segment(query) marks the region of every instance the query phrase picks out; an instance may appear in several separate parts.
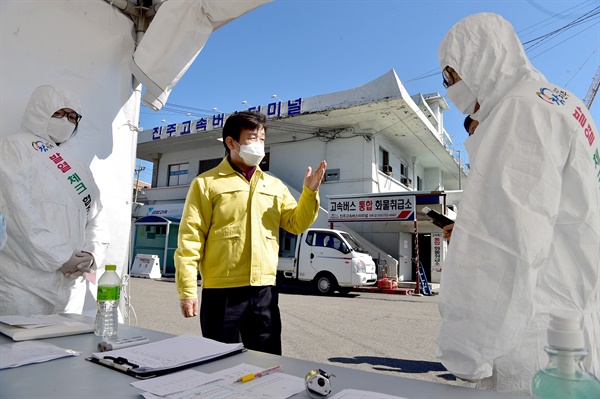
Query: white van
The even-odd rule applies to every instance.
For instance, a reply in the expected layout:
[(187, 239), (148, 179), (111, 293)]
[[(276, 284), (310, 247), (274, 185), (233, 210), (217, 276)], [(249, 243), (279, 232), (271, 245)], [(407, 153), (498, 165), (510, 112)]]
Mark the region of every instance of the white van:
[(351, 234), (340, 230), (309, 228), (303, 233), (297, 236), (281, 230), (280, 237), (280, 248), (278, 268), (278, 276), (288, 279), (295, 279), (299, 281), (312, 281), (320, 294), (328, 294), (338, 291), (342, 293), (349, 293), (353, 287), (371, 285), (376, 283), (377, 279), (375, 264), (371, 256), (365, 251)]

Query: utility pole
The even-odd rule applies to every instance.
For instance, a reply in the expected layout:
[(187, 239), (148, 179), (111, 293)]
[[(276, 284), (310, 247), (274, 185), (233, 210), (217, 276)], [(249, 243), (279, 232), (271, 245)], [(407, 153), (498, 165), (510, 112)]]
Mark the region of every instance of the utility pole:
[(421, 292), (422, 288), (420, 282), (420, 259), (419, 255), (418, 236), (418, 223), (417, 218), (415, 212), (414, 225), (414, 242), (415, 256), (414, 260), (416, 264), (416, 289), (412, 296), (422, 296)]
[(137, 173), (135, 189), (134, 203), (137, 202), (137, 199), (139, 191), (139, 187), (140, 175), (141, 171), (145, 170), (145, 167), (140, 165), (135, 169), (136, 175)]
[(583, 101), (587, 108), (590, 109), (594, 99), (599, 89), (600, 85), (600, 65), (594, 77), (586, 95)]

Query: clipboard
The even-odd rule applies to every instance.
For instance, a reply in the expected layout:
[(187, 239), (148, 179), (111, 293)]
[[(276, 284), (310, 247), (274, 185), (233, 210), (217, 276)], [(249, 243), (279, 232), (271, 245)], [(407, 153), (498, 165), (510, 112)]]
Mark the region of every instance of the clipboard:
[(107, 356), (101, 359), (91, 356), (86, 357), (85, 359), (93, 363), (112, 369), (139, 379), (148, 379), (168, 374), (214, 361), (247, 351), (244, 347), (235, 351), (224, 354), (208, 359), (204, 359), (199, 361), (165, 369), (145, 371), (138, 371), (135, 369), (139, 369), (139, 365), (128, 362), (127, 358)]
[(104, 352), (96, 352), (85, 358), (91, 362), (109, 368), (140, 379), (147, 379), (181, 370), (237, 354), (246, 350), (242, 343), (228, 344), (192, 334), (184, 334), (175, 337), (140, 345)]
[(444, 227), (453, 223), (455, 223), (455, 221), (440, 213), (428, 207), (423, 207), (422, 212), (432, 219), (431, 222), (438, 227), (443, 229)]

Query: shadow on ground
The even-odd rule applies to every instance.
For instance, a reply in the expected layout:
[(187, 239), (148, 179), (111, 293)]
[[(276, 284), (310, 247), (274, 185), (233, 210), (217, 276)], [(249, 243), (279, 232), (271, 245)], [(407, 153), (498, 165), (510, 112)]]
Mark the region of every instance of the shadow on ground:
[[(285, 294), (298, 295), (302, 295), (321, 296), (323, 295), (319, 293), (311, 282), (300, 282), (292, 285), (283, 283), (277, 281), (277, 287), (279, 292)], [(341, 297), (352, 298), (359, 296), (359, 294), (351, 292), (346, 294), (342, 294), (338, 292), (328, 295), (329, 296)]]
[[(280, 293), (296, 295), (306, 295), (321, 296), (316, 289), (312, 282), (305, 282), (299, 281), (292, 284), (287, 281), (278, 278), (276, 283), (278, 290)], [(361, 295), (358, 293), (352, 292), (344, 294), (336, 292), (328, 296), (331, 296), (353, 298)], [(170, 276), (154, 279), (152, 280), (173, 283), (175, 282), (175, 278)], [(196, 285), (201, 286), (201, 281), (199, 278)]]
[[(327, 359), (333, 363), (350, 364), (359, 364), (364, 363), (372, 365), (374, 370), (381, 371), (394, 372), (412, 374), (422, 374), (430, 372), (447, 372), (446, 368), (441, 363), (437, 362), (388, 358), (384, 357), (364, 356), (357, 356), (352, 358), (344, 357), (334, 357)], [(439, 374), (438, 377), (449, 381), (455, 381), (456, 377), (448, 372), (444, 374)]]

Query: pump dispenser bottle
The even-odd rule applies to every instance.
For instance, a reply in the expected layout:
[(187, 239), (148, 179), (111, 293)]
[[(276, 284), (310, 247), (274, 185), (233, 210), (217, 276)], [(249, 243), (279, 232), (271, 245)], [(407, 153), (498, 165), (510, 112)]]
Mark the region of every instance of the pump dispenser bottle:
[(588, 354), (585, 349), (584, 338), (581, 328), (581, 317), (577, 313), (566, 311), (557, 312), (550, 314), (550, 323), (548, 331), (548, 345), (545, 349), (549, 356), (549, 363), (545, 368), (540, 370), (534, 375), (532, 383), (532, 397), (540, 399), (596, 399), (600, 398), (600, 381), (586, 371), (581, 362)]

